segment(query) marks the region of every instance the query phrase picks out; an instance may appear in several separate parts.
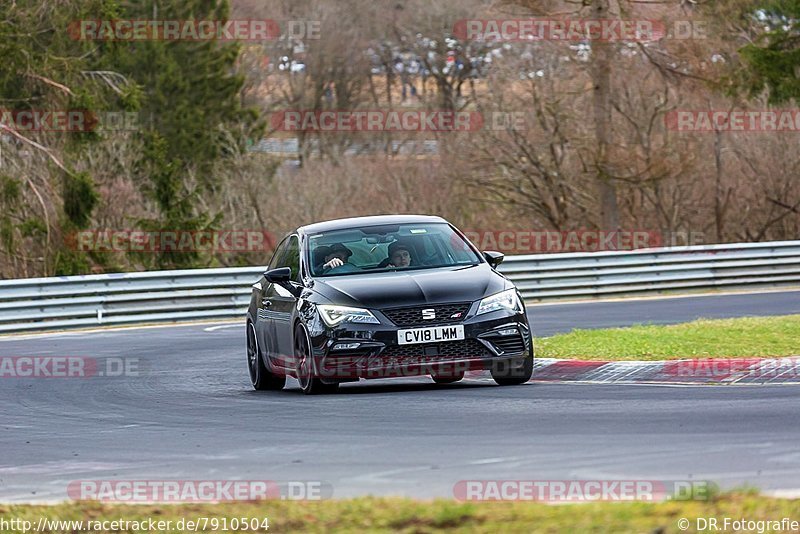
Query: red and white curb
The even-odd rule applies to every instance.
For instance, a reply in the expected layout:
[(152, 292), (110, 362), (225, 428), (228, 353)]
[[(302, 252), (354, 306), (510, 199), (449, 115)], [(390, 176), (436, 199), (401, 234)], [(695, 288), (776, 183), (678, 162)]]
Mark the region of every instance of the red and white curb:
[(684, 384), (700, 385), (705, 384), (800, 384), (800, 356), (780, 358), (711, 358), (651, 361), (600, 361), (539, 358), (535, 360), (533, 382), (559, 382)]

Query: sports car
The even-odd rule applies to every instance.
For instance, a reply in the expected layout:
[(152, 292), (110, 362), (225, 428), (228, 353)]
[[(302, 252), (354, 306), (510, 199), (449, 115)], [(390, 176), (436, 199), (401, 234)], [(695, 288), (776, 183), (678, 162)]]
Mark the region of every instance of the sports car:
[(251, 383), (256, 390), (275, 390), (284, 388), (287, 375), (297, 379), (304, 394), (334, 392), (341, 383), (373, 378), (429, 376), (437, 383), (452, 383), (461, 380), (467, 371), (488, 371), (498, 385), (518, 385), (532, 378), (534, 351), (533, 340), (522, 297), (513, 283), (496, 269), (505, 256), (497, 251), (479, 251), (459, 230), (439, 216), (389, 215), (332, 220), (299, 227), (280, 241), (263, 276), (253, 286), (246, 322), (247, 359)]

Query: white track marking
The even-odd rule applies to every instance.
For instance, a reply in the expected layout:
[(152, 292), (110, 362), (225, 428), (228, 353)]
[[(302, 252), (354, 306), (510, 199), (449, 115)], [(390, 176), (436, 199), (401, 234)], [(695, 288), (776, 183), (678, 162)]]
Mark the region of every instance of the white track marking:
[(21, 340), (45, 338), (70, 337), (78, 337), (91, 334), (116, 333), (146, 329), (155, 329), (176, 328), (207, 325), (232, 325), (237, 326), (242, 323), (243, 319), (194, 321), (164, 324), (138, 325), (126, 325), (110, 326), (99, 328), (87, 329), (65, 330), (46, 332), (32, 332), (0, 334), (0, 342), (7, 340)]
[(532, 308), (548, 306), (569, 305), (574, 305), (591, 303), (612, 302), (622, 302), (656, 300), (664, 300), (684, 298), (710, 297), (715, 296), (740, 295), (765, 294), (775, 293), (794, 292), (800, 290), (799, 286), (789, 286), (782, 288), (746, 291), (748, 290), (736, 291), (710, 292), (691, 294), (679, 294), (666, 296), (662, 295), (625, 296), (621, 297), (597, 298), (569, 300), (558, 300), (550, 302), (534, 303), (525, 304), (527, 308)]
[(515, 461), (520, 459), (517, 457), (509, 458), (505, 458), (499, 457), (497, 458), (488, 458), (469, 462), (469, 465), (481, 465), (494, 464), (501, 463), (509, 461)]
[(221, 325), (209, 327), (204, 329), (205, 332), (213, 332), (219, 330), (233, 328), (242, 328), (245, 326), (244, 325), (237, 323), (235, 324), (231, 324)]

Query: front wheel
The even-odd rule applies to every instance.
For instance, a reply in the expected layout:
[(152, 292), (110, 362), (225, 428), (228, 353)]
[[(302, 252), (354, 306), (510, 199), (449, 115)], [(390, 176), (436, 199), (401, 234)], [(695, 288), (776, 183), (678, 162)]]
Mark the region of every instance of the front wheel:
[(248, 320), (247, 327), (247, 352), (249, 373), (252, 386), (257, 390), (279, 390), (284, 387), (286, 378), (284, 375), (278, 375), (270, 372), (266, 367), (261, 356), (253, 323)]
[(339, 383), (329, 384), (323, 383), (321, 379), (316, 376), (317, 375), (314, 364), (310, 341), (306, 328), (300, 323), (295, 329), (294, 341), (296, 368), (296, 376), (303, 393), (309, 395), (334, 392), (338, 389)]
[(527, 382), (531, 379), (533, 372), (533, 351), (531, 350), (522, 365), (515, 367), (508, 361), (504, 362), (500, 365), (493, 366), (491, 370), (491, 376), (497, 384), (502, 386), (511, 385), (519, 385)]

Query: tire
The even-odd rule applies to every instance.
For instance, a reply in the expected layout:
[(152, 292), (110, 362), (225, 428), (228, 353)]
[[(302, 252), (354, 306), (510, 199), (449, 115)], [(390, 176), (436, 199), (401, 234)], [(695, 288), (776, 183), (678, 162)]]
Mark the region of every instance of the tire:
[(266, 367), (261, 356), (253, 323), (248, 320), (247, 325), (247, 347), (248, 367), (251, 383), (255, 390), (281, 390), (285, 385), (286, 377), (283, 375), (277, 375), (269, 371)]
[(465, 375), (464, 371), (452, 374), (432, 374), (431, 377), (436, 384), (449, 384), (457, 382), (463, 379)]
[(321, 379), (317, 377), (316, 367), (312, 356), (310, 339), (307, 331), (304, 325), (298, 324), (295, 329), (294, 342), (294, 352), (296, 359), (296, 373), (297, 379), (304, 394), (309, 395), (329, 393), (335, 392), (338, 389), (339, 383), (329, 384), (323, 383)]
[(495, 382), (500, 386), (517, 385), (523, 384), (527, 382), (531, 379), (533, 372), (533, 351), (531, 347), (529, 354), (525, 359), (524, 364), (518, 368), (512, 368), (506, 361), (504, 366), (494, 367), (491, 370), (491, 375)]

